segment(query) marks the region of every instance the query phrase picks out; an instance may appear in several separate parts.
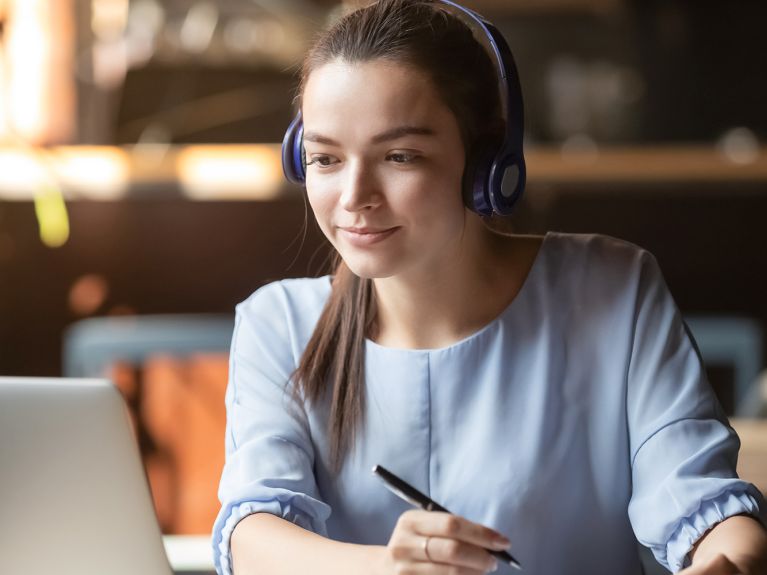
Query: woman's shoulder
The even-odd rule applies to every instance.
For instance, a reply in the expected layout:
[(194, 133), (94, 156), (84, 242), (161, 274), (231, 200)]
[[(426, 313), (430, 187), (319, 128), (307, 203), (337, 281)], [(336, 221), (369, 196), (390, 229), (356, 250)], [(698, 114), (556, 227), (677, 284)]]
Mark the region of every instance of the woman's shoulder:
[(600, 234), (548, 232), (544, 241), (541, 260), (535, 264), (541, 267), (535, 276), (537, 287), (550, 295), (554, 301), (578, 301), (580, 306), (592, 302), (598, 306), (604, 306), (608, 301), (634, 299), (640, 291), (649, 289), (662, 283), (662, 274), (655, 258), (649, 251), (628, 241)]
[(274, 300), (283, 298), (305, 300), (306, 298), (319, 300), (326, 299), (330, 291), (330, 284), (331, 276), (328, 275), (319, 277), (289, 278), (272, 281), (263, 285), (255, 290), (242, 304), (251, 304), (265, 302), (274, 303)]
[(607, 235), (599, 234), (548, 232), (545, 238), (546, 252), (552, 263), (561, 271), (569, 271), (576, 273), (614, 270), (619, 273), (624, 273), (630, 269), (639, 269), (648, 263), (655, 264), (655, 258), (649, 251), (635, 244), (625, 240)]
[(588, 255), (599, 255), (603, 254), (613, 257), (634, 257), (638, 254), (649, 252), (640, 246), (626, 240), (612, 236), (595, 233), (575, 233), (551, 231), (545, 235), (545, 241), (560, 250), (565, 250), (569, 252), (578, 252)]
[(274, 281), (260, 287), (245, 300), (237, 305), (237, 313), (244, 318), (249, 319), (258, 318), (259, 323), (277, 323), (289, 326), (300, 332), (313, 328), (330, 294), (331, 289), (330, 276), (324, 276), (316, 278), (293, 278)]

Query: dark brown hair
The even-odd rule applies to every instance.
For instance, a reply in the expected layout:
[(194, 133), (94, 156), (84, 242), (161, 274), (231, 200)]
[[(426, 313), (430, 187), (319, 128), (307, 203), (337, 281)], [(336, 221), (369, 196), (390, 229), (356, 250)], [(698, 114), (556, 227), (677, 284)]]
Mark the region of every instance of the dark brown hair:
[[(337, 60), (353, 63), (381, 59), (409, 66), (426, 74), (433, 82), (437, 92), (457, 119), (468, 156), (481, 138), (496, 137), (501, 115), (497, 75), (490, 57), (461, 20), (447, 11), (444, 4), (427, 0), (380, 0), (374, 4), (350, 13), (319, 37), (305, 59), (302, 71), (299, 98), (311, 73), (323, 65)], [(336, 253), (331, 293), (294, 374), (296, 400), (302, 397), (313, 404), (330, 401), (329, 433), (331, 466), (338, 473), (347, 454), (355, 443), (363, 422), (365, 399), (365, 338), (374, 334), (376, 310), (372, 280), (356, 276)]]

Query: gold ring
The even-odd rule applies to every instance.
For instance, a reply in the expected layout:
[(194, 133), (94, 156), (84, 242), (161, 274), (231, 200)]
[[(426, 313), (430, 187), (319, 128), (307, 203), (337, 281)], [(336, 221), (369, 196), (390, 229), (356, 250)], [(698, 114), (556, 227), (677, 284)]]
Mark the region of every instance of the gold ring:
[(433, 562), (433, 561), (429, 554), (428, 549), (428, 545), (431, 538), (431, 536), (427, 536), (424, 540), (423, 549), (427, 559), (429, 562)]

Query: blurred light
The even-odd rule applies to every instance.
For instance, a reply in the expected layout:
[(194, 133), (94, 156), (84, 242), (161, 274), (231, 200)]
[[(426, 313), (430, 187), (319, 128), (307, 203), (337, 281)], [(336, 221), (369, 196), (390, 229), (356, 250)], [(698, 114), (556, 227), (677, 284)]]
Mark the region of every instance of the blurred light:
[(229, 21), (224, 27), (223, 38), (224, 42), (228, 48), (234, 52), (243, 53), (247, 53), (254, 52), (258, 47), (259, 42), (258, 35), (258, 29), (256, 23), (253, 19), (245, 18), (240, 18)]
[(75, 32), (73, 0), (15, 0), (9, 4), (10, 17), (5, 33), (6, 83), (9, 92), (6, 113), (10, 131), (30, 143), (37, 144), (46, 144), (72, 139), (76, 128), (75, 115), (74, 72), (73, 65)]
[(131, 0), (128, 15), (128, 28), (133, 32), (143, 29), (155, 34), (163, 26), (165, 19), (165, 11), (162, 5), (156, 0)]
[(240, 18), (228, 22), (224, 28), (223, 40), (227, 47), (234, 52), (243, 53), (259, 52), (281, 54), (284, 50), (288, 37), (284, 26), (281, 22), (268, 18), (253, 19), (247, 18)]
[(169, 127), (160, 121), (156, 120), (149, 122), (141, 132), (137, 140), (137, 145), (163, 146), (168, 148), (173, 137), (173, 133)]
[(127, 26), (129, 7), (129, 0), (92, 0), (91, 9), (91, 28), (96, 38), (103, 41), (113, 41), (119, 39), (124, 33)]
[(283, 191), (280, 144), (191, 146), (181, 147), (147, 143), (125, 148), (106, 146), (65, 146), (42, 149), (0, 148), (0, 200), (28, 201), (36, 196), (41, 189), (60, 189), (67, 199), (82, 199), (112, 201), (126, 197), (132, 185), (150, 185), (167, 186), (178, 182), (191, 199), (211, 200), (226, 199), (265, 199), (279, 196)]
[(174, 161), (168, 156), (173, 153), (170, 144), (138, 143), (132, 147), (130, 154), (131, 164), (131, 183), (141, 185), (170, 182), (174, 181), (176, 176)]
[(39, 160), (33, 155), (18, 149), (1, 149), (0, 154), (0, 198), (12, 200), (20, 200), (29, 199), (30, 195), (47, 181), (45, 171)]
[(6, 57), (5, 50), (1, 42), (0, 45), (0, 142), (6, 139), (10, 133), (9, 126), (8, 107), (9, 103), (7, 100), (8, 73), (6, 69)]
[(121, 38), (115, 41), (94, 43), (92, 54), (93, 78), (96, 84), (103, 88), (110, 89), (120, 87), (124, 81), (128, 68), (128, 45), (126, 41)]
[(262, 19), (258, 24), (258, 37), (260, 41), (260, 47), (262, 51), (269, 52), (277, 54), (281, 53), (284, 49), (288, 39), (288, 35), (284, 26), (281, 22), (269, 19)]
[(210, 45), (216, 27), (218, 22), (219, 12), (215, 4), (208, 2), (199, 2), (190, 8), (184, 21), (181, 27), (179, 38), (182, 46), (187, 51), (198, 54), (206, 51)]
[(118, 148), (104, 147), (73, 146), (56, 148), (43, 152), (31, 148), (27, 149), (0, 148), (0, 198), (7, 200), (27, 200), (38, 193), (39, 189), (63, 187), (68, 195), (90, 199), (111, 200), (123, 197), (127, 189), (130, 176), (129, 160), (126, 152)]
[(68, 216), (61, 190), (52, 186), (46, 186), (34, 196), (35, 211), (38, 221), (40, 237), (43, 244), (51, 248), (57, 248), (63, 246), (69, 238), (69, 223)]
[(49, 88), (45, 73), (50, 66), (50, 57), (52, 53), (50, 23), (43, 15), (46, 7), (41, 0), (29, 0), (25, 2), (14, 2), (13, 7), (13, 26), (9, 28), (7, 43), (9, 65), (10, 105), (10, 116), (13, 127), (24, 137), (36, 141), (40, 139), (45, 131), (46, 94)]
[(760, 156), (760, 145), (757, 137), (752, 130), (746, 127), (737, 127), (729, 130), (718, 140), (717, 147), (722, 154), (731, 162), (740, 165), (752, 164), (758, 160)]
[(70, 310), (77, 315), (83, 316), (95, 313), (104, 303), (108, 294), (108, 284), (106, 280), (103, 276), (96, 274), (89, 274), (79, 277), (70, 288), (68, 298)]
[(196, 146), (180, 150), (177, 159), (177, 172), (182, 188), (189, 197), (195, 199), (270, 199), (279, 196), (282, 188), (283, 178), (279, 146), (262, 145), (263, 146)]
[(155, 53), (155, 46), (157, 37), (163, 28), (165, 21), (165, 9), (155, 0), (133, 0), (130, 4), (125, 42), (128, 65), (132, 67), (138, 67), (149, 61)]
[(126, 152), (118, 148), (102, 147), (76, 146), (59, 148), (56, 154), (52, 156), (52, 164), (59, 181), (63, 186), (77, 191), (78, 196), (90, 199), (111, 200), (123, 197), (128, 187), (129, 177), (129, 162)]
[(132, 34), (126, 38), (125, 42), (126, 56), (126, 60), (128, 67), (140, 67), (147, 63), (154, 56), (155, 50), (155, 38), (147, 34)]

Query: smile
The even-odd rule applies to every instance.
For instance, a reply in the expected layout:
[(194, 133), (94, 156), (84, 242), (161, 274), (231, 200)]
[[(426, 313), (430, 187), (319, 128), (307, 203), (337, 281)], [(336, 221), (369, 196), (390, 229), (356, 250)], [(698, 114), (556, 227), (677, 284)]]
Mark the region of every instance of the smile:
[(400, 227), (396, 227), (377, 231), (365, 229), (339, 228), (341, 234), (344, 239), (351, 244), (356, 246), (365, 247), (381, 242), (389, 237), (397, 231)]

